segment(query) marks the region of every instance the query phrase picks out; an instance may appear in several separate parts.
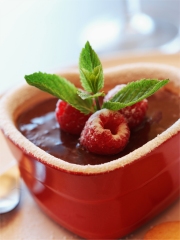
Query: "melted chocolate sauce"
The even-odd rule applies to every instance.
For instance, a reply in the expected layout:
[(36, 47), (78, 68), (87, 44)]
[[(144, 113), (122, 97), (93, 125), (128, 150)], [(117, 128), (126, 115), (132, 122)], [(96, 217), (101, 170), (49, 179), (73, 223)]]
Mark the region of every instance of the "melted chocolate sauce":
[(164, 131), (179, 119), (179, 98), (180, 97), (166, 90), (164, 91), (160, 91), (148, 98), (149, 106), (146, 118), (144, 120), (138, 127), (131, 132), (129, 142), (123, 151), (118, 154), (111, 156), (101, 156), (90, 153), (83, 149), (79, 144), (79, 137), (63, 132), (60, 128), (56, 120), (54, 111), (57, 99), (51, 99), (33, 107), (19, 117), (17, 121), (17, 126), (24, 136), (36, 145), (53, 156), (60, 158), (68, 162), (83, 165), (89, 164), (93, 165), (108, 162), (123, 156), (138, 148)]

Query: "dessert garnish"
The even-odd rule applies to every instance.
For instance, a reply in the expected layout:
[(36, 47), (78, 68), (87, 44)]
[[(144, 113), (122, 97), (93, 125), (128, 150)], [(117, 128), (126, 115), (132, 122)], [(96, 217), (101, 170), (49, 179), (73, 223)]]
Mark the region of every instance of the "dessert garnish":
[[(75, 85), (63, 77), (53, 74), (38, 72), (25, 76), (27, 83), (53, 95), (54, 96), (60, 99), (57, 104), (55, 112), (57, 121), (59, 122), (61, 129), (72, 134), (80, 135), (80, 144), (87, 150), (97, 154), (108, 155), (118, 153), (125, 147), (128, 142), (130, 132), (129, 128), (132, 128), (141, 122), (145, 115), (148, 105), (146, 98), (152, 95), (170, 81), (167, 79), (163, 80), (153, 79), (141, 79), (122, 86), (116, 91), (113, 90), (111, 94), (106, 95), (102, 90), (104, 86), (104, 78), (102, 65), (99, 58), (88, 41), (80, 54), (79, 62), (80, 82), (81, 80), (82, 89), (78, 89)], [(99, 100), (104, 97), (103, 103)]]
[(56, 111), (55, 109), (56, 114), (56, 118), (61, 127), (61, 130), (63, 130), (67, 132), (72, 134), (79, 135), (82, 131), (86, 122), (90, 116), (92, 114), (85, 114), (76, 109), (66, 102), (60, 99), (59, 99), (56, 105)]
[(106, 109), (103, 109), (98, 111), (92, 115), (91, 116), (86, 123), (80, 137), (80, 141), (81, 145), (85, 147), (88, 151), (98, 154), (106, 155), (115, 154), (121, 151), (126, 145), (129, 139), (130, 133), (127, 122), (124, 116), (117, 111), (114, 111)]
[[(147, 99), (143, 99), (143, 100), (134, 104), (130, 106), (128, 106), (119, 110), (120, 113), (123, 114), (127, 121), (128, 125), (130, 129), (133, 129), (141, 123), (146, 115), (146, 114), (148, 107), (148, 101)], [(121, 84), (116, 86), (107, 93), (103, 101), (105, 102), (109, 100), (120, 90), (127, 85), (125, 84)]]

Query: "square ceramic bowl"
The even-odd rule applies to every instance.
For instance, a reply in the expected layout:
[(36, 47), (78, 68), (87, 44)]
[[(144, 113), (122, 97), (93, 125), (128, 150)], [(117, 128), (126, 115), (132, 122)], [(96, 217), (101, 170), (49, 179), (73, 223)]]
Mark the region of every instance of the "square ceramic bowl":
[[(120, 238), (136, 229), (159, 213), (175, 200), (179, 196), (180, 156), (179, 150), (180, 146), (180, 119), (165, 131), (153, 139), (134, 151), (123, 157), (104, 164), (96, 165), (87, 165), (83, 166), (69, 163), (50, 155), (36, 146), (23, 136), (18, 130), (16, 126), (16, 119), (24, 110), (46, 99), (51, 98), (51, 96), (33, 87), (24, 84), (8, 92), (2, 99), (0, 105), (0, 127), (7, 141), (12, 152), (17, 160), (22, 177), (27, 186), (38, 205), (53, 219), (66, 228), (82, 237), (89, 239), (109, 239)], [(154, 78), (163, 79), (170, 78), (170, 83), (164, 86), (179, 95), (180, 75), (179, 69), (170, 66), (154, 64), (146, 64), (140, 63), (119, 66), (105, 70), (105, 91), (120, 83), (125, 83), (143, 78)], [(70, 80), (79, 88), (79, 74), (75, 71), (60, 72), (60, 74)]]

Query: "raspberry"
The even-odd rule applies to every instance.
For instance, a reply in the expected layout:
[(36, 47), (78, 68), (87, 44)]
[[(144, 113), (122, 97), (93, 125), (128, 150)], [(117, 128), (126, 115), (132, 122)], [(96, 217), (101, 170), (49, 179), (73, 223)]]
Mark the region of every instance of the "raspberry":
[(126, 107), (118, 111), (121, 113), (122, 113), (127, 120), (128, 125), (130, 129), (132, 129), (139, 125), (143, 120), (146, 114), (148, 107), (148, 103), (147, 99), (145, 99), (131, 106)]
[[(147, 99), (145, 99), (131, 106), (126, 107), (118, 111), (120, 112), (120, 113), (124, 115), (124, 116), (127, 120), (128, 125), (130, 129), (132, 129), (139, 125), (141, 123), (145, 116), (148, 108), (148, 103)], [(105, 97), (104, 98), (104, 102), (109, 100), (120, 90), (127, 85), (125, 84), (121, 84), (119, 85), (118, 85), (109, 91)]]
[(130, 134), (130, 131), (127, 124), (126, 120), (123, 116), (123, 115), (118, 112), (112, 111), (107, 109), (103, 109), (96, 112), (92, 115), (91, 116), (86, 123), (80, 137), (80, 144), (83, 146), (90, 152), (98, 154), (105, 155), (115, 154), (119, 152), (124, 149), (124, 148), (128, 142)]
[(126, 86), (126, 84), (119, 84), (121, 85), (116, 85), (113, 89), (109, 90), (107, 94), (106, 94), (104, 98), (104, 102), (109, 101), (115, 94)]
[(73, 107), (64, 101), (60, 100), (59, 99), (56, 105), (56, 111), (55, 109), (56, 118), (59, 124), (61, 129), (69, 133), (77, 135), (81, 135), (80, 134), (86, 122), (90, 116), (91, 114), (86, 115), (82, 113), (78, 110)]

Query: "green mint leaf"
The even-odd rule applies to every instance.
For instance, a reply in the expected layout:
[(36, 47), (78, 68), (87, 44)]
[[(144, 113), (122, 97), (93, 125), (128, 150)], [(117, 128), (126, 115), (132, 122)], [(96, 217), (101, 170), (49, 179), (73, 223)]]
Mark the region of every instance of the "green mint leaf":
[(84, 100), (85, 99), (89, 99), (96, 98), (101, 96), (105, 96), (104, 92), (99, 92), (95, 94), (93, 94), (93, 95), (87, 92), (80, 90), (78, 90), (77, 94)]
[(162, 87), (168, 83), (170, 81), (167, 79), (163, 80), (151, 79), (142, 79), (135, 82), (132, 82), (128, 84), (121, 90), (113, 96), (111, 100), (104, 103), (103, 104), (102, 108), (105, 108), (113, 110), (119, 110), (125, 107), (130, 106), (150, 96), (160, 89)]
[(87, 42), (82, 50), (80, 54), (79, 63), (80, 78), (81, 82), (82, 85), (85, 90), (91, 93), (96, 93), (101, 89), (103, 88), (104, 84), (104, 78), (102, 65), (97, 55), (89, 43), (90, 42)]
[(34, 73), (30, 75), (25, 75), (25, 79), (28, 84), (36, 87), (43, 91), (47, 92), (58, 98), (63, 100), (63, 101), (67, 102), (75, 108), (82, 112), (82, 113), (87, 114), (91, 112), (94, 112), (92, 101), (92, 99), (83, 100), (79, 97), (77, 93), (78, 89), (69, 81), (64, 78), (54, 74), (49, 74), (38, 72), (39, 73)]
[[(108, 102), (103, 103), (102, 109), (103, 108), (104, 108), (112, 110), (117, 111), (128, 106), (130, 106), (130, 105), (122, 103), (116, 102), (106, 101)], [(131, 105), (133, 105), (132, 103)]]

